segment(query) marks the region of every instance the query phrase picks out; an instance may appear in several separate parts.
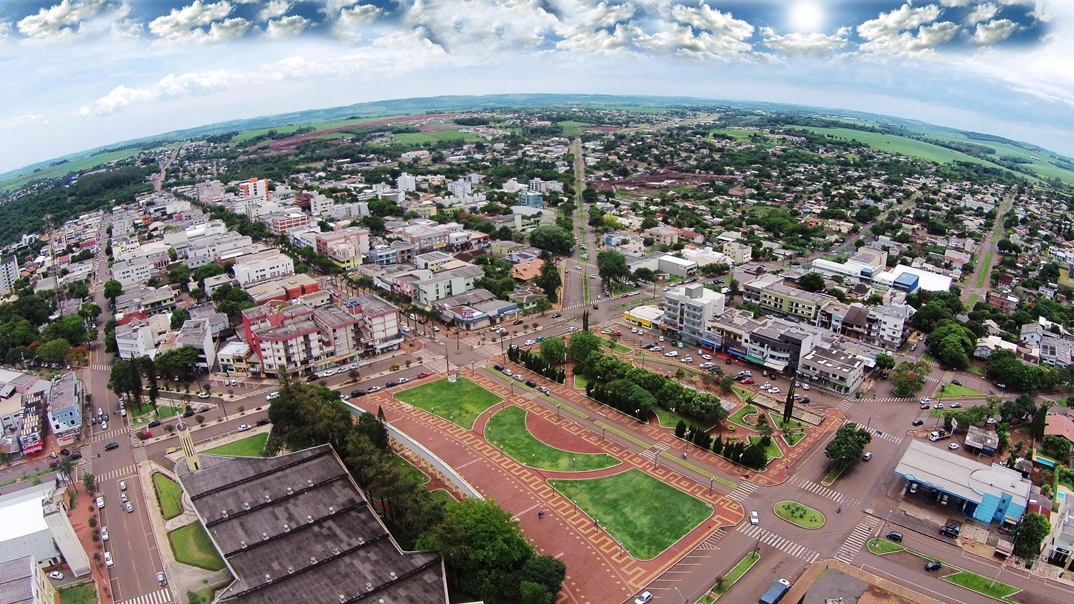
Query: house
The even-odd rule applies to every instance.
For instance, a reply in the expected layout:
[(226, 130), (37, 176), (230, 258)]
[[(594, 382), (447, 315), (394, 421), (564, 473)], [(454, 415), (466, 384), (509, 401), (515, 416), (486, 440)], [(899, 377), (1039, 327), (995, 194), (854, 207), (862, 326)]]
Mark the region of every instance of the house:
[(73, 373), (62, 373), (60, 376), (53, 378), (49, 392), (48, 417), (52, 432), (60, 445), (69, 445), (81, 438), (82, 418), (82, 386)]
[(513, 265), (512, 270), (512, 277), (517, 281), (528, 282), (533, 280), (540, 276), (543, 262), (539, 260), (533, 260), (526, 262), (521, 262)]

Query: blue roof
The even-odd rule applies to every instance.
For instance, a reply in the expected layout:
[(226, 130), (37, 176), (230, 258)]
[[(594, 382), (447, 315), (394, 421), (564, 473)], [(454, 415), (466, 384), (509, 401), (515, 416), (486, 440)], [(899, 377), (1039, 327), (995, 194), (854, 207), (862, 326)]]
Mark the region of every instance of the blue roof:
[(897, 277), (894, 281), (895, 284), (905, 285), (912, 286), (916, 286), (919, 280), (918, 276), (911, 273), (904, 272)]

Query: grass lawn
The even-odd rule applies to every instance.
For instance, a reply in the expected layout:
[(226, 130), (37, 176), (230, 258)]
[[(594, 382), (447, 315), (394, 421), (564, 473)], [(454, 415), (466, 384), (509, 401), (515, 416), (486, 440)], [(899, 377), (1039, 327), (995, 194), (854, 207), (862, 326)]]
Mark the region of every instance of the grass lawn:
[(502, 400), (491, 392), (465, 378), (461, 378), (454, 383), (449, 383), (447, 377), (396, 393), (395, 398), (439, 416), (467, 429), (472, 429), (477, 417), (484, 411)]
[(177, 517), (182, 514), (181, 496), (182, 498), (182, 488), (174, 481), (160, 473), (153, 473), (153, 481), (158, 500), (160, 505), (163, 518), (167, 520)]
[(751, 429), (756, 429), (758, 425), (748, 423), (743, 419), (746, 415), (759, 413), (758, 412), (757, 408), (750, 405), (747, 405), (737, 411), (728, 418), (728, 421), (743, 427)]
[(429, 476), (424, 472), (412, 464), (406, 459), (397, 454), (393, 454), (393, 462), (399, 468), (402, 475), (408, 480), (418, 485), (424, 485), (430, 481)]
[(992, 250), (987, 252), (984, 263), (982, 266), (976, 282), (976, 287), (979, 288), (983, 287), (985, 282), (990, 276), (990, 269), (994, 253)]
[(1022, 590), (1019, 588), (997, 581), (993, 583), (993, 579), (967, 571), (961, 571), (950, 575), (942, 577), (942, 579), (960, 586), (996, 599), (1003, 599)]
[(798, 444), (801, 440), (805, 438), (806, 434), (805, 432), (792, 432), (790, 433), (784, 433), (782, 437), (784, 441), (787, 445), (792, 447)]
[(748, 400), (752, 398), (752, 393), (748, 390), (736, 384), (737, 385), (732, 385), (732, 390), (744, 401)]
[(972, 310), (978, 298), (978, 293), (972, 293), (967, 302), (966, 307)]
[(234, 456), (259, 457), (264, 449), (268, 437), (268, 433), (261, 433), (230, 443), (204, 451), (203, 453), (208, 454)]
[(98, 600), (95, 584), (91, 582), (86, 584), (59, 590), (60, 604), (97, 604)]
[(551, 484), (593, 518), (636, 559), (647, 560), (654, 558), (687, 534), (712, 514), (712, 509), (709, 505), (636, 469), (601, 478), (584, 480), (549, 480)]
[(619, 460), (606, 454), (586, 454), (564, 451), (545, 444), (532, 435), (526, 427), (526, 411), (518, 407), (512, 406), (496, 412), (488, 421), (485, 430), (485, 436), (488, 441), (522, 464), (541, 469), (561, 471), (587, 471), (610, 467), (619, 464)]
[(589, 382), (589, 378), (583, 374), (576, 374), (574, 377), (574, 387), (580, 390), (584, 390)]
[(799, 503), (791, 501), (783, 501), (776, 504), (773, 509), (777, 516), (791, 523), (806, 529), (820, 529), (826, 522), (824, 515), (817, 510)]
[(805, 129), (843, 139), (855, 140), (885, 152), (900, 154), (940, 163), (951, 163), (957, 160), (979, 165), (994, 166), (993, 164), (964, 153), (929, 143), (895, 135), (861, 131), (845, 128), (806, 127)]
[(723, 595), (760, 559), (760, 555), (756, 552), (750, 552), (733, 568), (724, 576), (722, 582), (713, 586), (706, 595), (697, 600), (695, 604), (711, 604), (716, 601), (716, 597)]
[(822, 480), (822, 485), (829, 486), (835, 482), (846, 468), (847, 466), (836, 465)]
[(667, 428), (675, 428), (677, 424), (680, 420), (685, 422), (688, 426), (692, 423), (697, 423), (693, 420), (684, 415), (660, 407), (656, 407), (655, 412), (658, 417), (660, 425)]
[[(769, 459), (780, 458), (783, 456), (782, 452), (779, 448), (775, 438), (771, 438), (769, 445), (765, 448), (765, 452)], [(749, 440), (751, 444), (762, 439), (758, 436), (751, 436)]]
[(930, 355), (930, 354), (926, 352), (921, 355), (921, 360), (925, 362), (931, 362), (935, 361), (935, 358)]
[(179, 562), (212, 571), (224, 569), (224, 563), (212, 544), (200, 523), (195, 521), (194, 523), (170, 532), (168, 536), (175, 559)]
[(453, 495), (446, 490), (442, 489), (438, 489), (431, 492), (431, 499), (434, 501), (440, 501), (446, 504), (452, 502), (457, 501)]
[(779, 430), (801, 429), (807, 427), (803, 423), (793, 419), (788, 422), (783, 421), (783, 415), (771, 411), (768, 413), (771, 425)]
[(180, 414), (182, 410), (180, 407), (158, 404), (155, 415), (151, 406), (147, 404), (143, 404), (142, 406), (129, 409), (128, 413), (135, 416), (132, 423), (135, 425), (147, 424), (154, 419), (164, 419), (175, 416)]
[(964, 396), (985, 396), (985, 393), (966, 387), (948, 383), (944, 388), (942, 392), (937, 394), (937, 398), (946, 398)]
[(901, 551), (905, 549), (902, 545), (897, 544), (886, 539), (875, 538), (870, 540), (868, 544), (869, 551), (873, 553), (879, 555)]
[(614, 342), (609, 339), (603, 339), (603, 345), (612, 350), (625, 354), (631, 352), (630, 348), (618, 343)]

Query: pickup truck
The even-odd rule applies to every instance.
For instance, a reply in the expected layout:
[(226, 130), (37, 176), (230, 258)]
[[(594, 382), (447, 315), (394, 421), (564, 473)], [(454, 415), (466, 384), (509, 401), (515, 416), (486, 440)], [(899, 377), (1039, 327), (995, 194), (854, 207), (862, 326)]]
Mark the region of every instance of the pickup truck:
[(785, 578), (780, 578), (760, 597), (759, 604), (774, 604), (778, 603), (789, 589), (791, 584)]
[(952, 434), (945, 430), (941, 430), (937, 431), (930, 432), (928, 439), (932, 442), (951, 438)]

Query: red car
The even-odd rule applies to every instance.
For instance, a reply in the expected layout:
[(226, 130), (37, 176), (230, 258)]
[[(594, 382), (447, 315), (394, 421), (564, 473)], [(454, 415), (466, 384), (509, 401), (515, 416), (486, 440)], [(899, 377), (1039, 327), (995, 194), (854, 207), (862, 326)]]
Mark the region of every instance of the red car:
[(755, 382), (751, 378), (747, 378), (743, 380), (742, 380), (741, 384), (747, 385), (750, 384), (754, 384)]
[(153, 436), (150, 430), (146, 430), (145, 429), (143, 437), (147, 439), (152, 437)]
[(620, 331), (614, 331), (613, 334), (614, 336), (618, 337), (622, 336), (622, 332)]
[(416, 376), (419, 379), (428, 377), (432, 374), (429, 372), (422, 372)]

